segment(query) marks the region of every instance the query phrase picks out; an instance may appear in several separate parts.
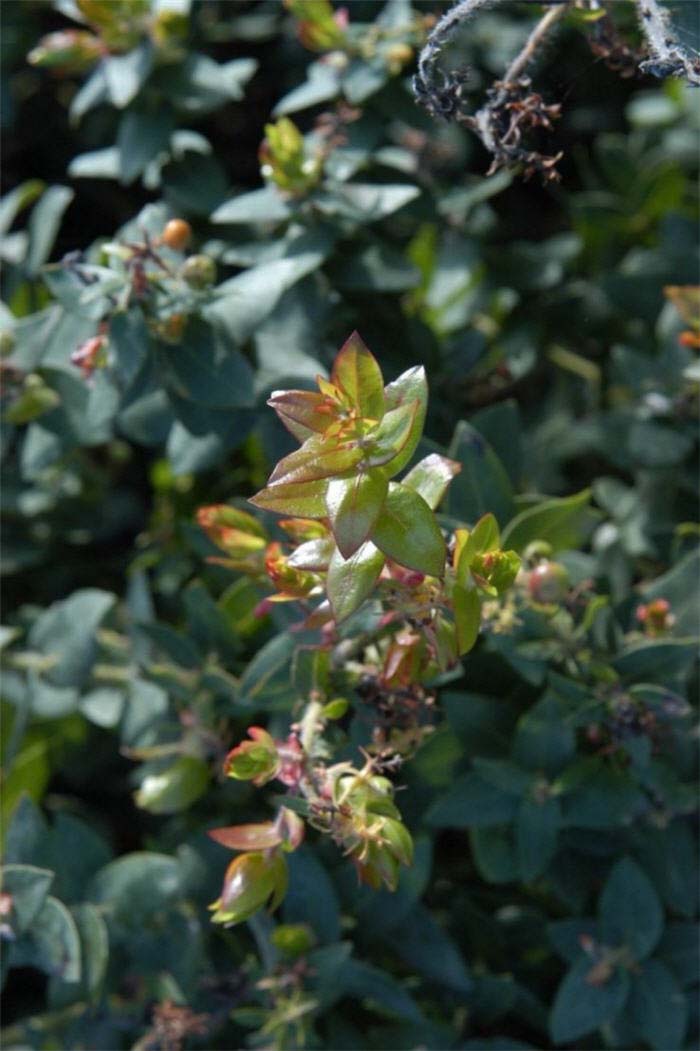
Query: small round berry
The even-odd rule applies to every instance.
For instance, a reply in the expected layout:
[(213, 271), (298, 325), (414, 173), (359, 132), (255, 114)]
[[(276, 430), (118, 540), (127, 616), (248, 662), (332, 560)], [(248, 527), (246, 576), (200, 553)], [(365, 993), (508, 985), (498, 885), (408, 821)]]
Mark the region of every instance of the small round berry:
[(215, 261), (207, 255), (199, 254), (190, 256), (186, 259), (180, 269), (179, 276), (191, 287), (197, 289), (207, 288), (215, 283), (217, 274)]
[(559, 602), (564, 598), (569, 586), (569, 576), (564, 566), (559, 563), (547, 561), (542, 561), (529, 574), (528, 586), (531, 597), (538, 603), (554, 603)]
[(182, 219), (172, 219), (166, 223), (160, 239), (162, 244), (176, 251), (183, 251), (190, 243), (192, 235), (192, 230), (190, 224), (186, 221)]

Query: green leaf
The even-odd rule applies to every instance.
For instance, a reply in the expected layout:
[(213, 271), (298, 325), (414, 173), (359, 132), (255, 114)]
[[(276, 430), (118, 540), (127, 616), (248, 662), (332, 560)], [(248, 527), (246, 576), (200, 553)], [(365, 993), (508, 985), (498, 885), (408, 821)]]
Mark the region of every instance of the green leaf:
[(640, 867), (629, 858), (623, 858), (614, 867), (607, 880), (599, 902), (599, 912), (601, 927), (601, 938), (605, 944), (614, 946), (627, 945), (637, 960), (641, 960), (650, 955), (660, 938), (663, 930), (663, 911), (657, 894), (651, 882)]
[(631, 991), (626, 1014), (635, 1025), (641, 1038), (653, 1048), (659, 1051), (683, 1047), (687, 1024), (687, 1001), (672, 973), (664, 963), (656, 958), (644, 962), (639, 973), (633, 974)]
[(10, 864), (2, 867), (2, 892), (12, 894), (13, 926), (21, 934), (30, 927), (43, 905), (54, 878), (53, 872), (30, 865), (20, 864)]
[(209, 409), (226, 409), (250, 405), (253, 399), (252, 372), (251, 367), (239, 351), (231, 347), (224, 348), (211, 326), (198, 320), (190, 320), (181, 343), (174, 347), (163, 348), (162, 355), (166, 363), (166, 377), (179, 395)]
[(331, 558), (326, 582), (327, 594), (337, 623), (350, 616), (371, 593), (384, 565), (385, 557), (371, 542), (365, 542), (349, 559), (345, 560), (337, 548)]
[(298, 641), (291, 635), (285, 632), (272, 638), (261, 647), (247, 666), (240, 680), (240, 702), (245, 705), (258, 707), (273, 705), (278, 695), (285, 705), (292, 693), (289, 680), (289, 669)]
[(284, 257), (256, 266), (224, 282), (216, 289), (216, 298), (205, 310), (206, 317), (222, 329), (234, 343), (241, 345), (254, 333), (256, 329), (273, 311), (286, 291), (322, 265), (333, 247), (333, 234), (327, 227), (318, 227), (303, 233), (287, 244)]
[(590, 958), (582, 957), (569, 971), (557, 991), (550, 1017), (550, 1033), (555, 1044), (567, 1044), (598, 1029), (603, 1024), (613, 1021), (622, 1010), (629, 991), (629, 974), (618, 969), (604, 984), (594, 984), (587, 980), (593, 965)]
[(59, 394), (36, 377), (37, 383), (26, 383), (19, 395), (10, 405), (4, 415), (4, 420), (8, 423), (19, 425), (29, 422), (40, 417), (60, 404), (60, 398)]
[(423, 1015), (413, 999), (400, 982), (378, 968), (360, 961), (351, 959), (343, 966), (337, 980), (342, 995), (349, 996), (368, 1006), (374, 1010), (418, 1022), (423, 1021)]
[(582, 953), (581, 940), (582, 936), (598, 942), (599, 938), (598, 926), (596, 920), (589, 918), (575, 918), (552, 922), (547, 925), (547, 935), (550, 943), (561, 958), (569, 964), (573, 964), (577, 962)]
[(246, 224), (258, 222), (272, 223), (282, 221), (290, 217), (293, 211), (276, 188), (271, 186), (237, 196), (219, 206), (211, 216), (212, 223)]
[[(514, 513), (513, 493), (506, 471), (488, 443), (478, 431), (462, 420), (457, 426), (448, 451), (451, 458), (460, 463), (462, 470), (449, 489), (445, 511), (462, 522), (473, 523), (490, 511), (501, 524), (507, 522)], [(504, 536), (502, 546), (513, 546), (506, 545)]]
[(340, 479), (330, 479), (326, 493), (326, 504), (331, 527), (339, 550), (344, 559), (349, 559), (365, 542), (373, 530), (383, 506), (388, 490), (388, 481), (378, 470), (359, 471), (352, 478)]
[(479, 874), (489, 883), (499, 884), (514, 883), (517, 878), (517, 858), (512, 831), (509, 826), (498, 825), (491, 827), (472, 827), (469, 834), (474, 861)]
[(0, 236), (4, 237), (9, 231), (19, 213), (41, 195), (45, 188), (45, 184), (36, 178), (24, 182), (3, 196), (0, 200)]
[(147, 852), (134, 852), (121, 857), (110, 863), (100, 870), (88, 886), (86, 893), (87, 899), (105, 907), (107, 916), (124, 925), (138, 928), (151, 922), (154, 914), (172, 904), (183, 893), (183, 875), (179, 861), (167, 855)]
[(397, 483), (390, 483), (387, 497), (379, 519), (372, 535), (372, 541), (388, 557), (400, 564), (426, 574), (438, 577), (444, 574), (446, 551), (445, 542), (432, 512), (425, 500), (415, 492)]
[(668, 572), (654, 578), (652, 582), (640, 588), (640, 593), (645, 603), (661, 597), (670, 602), (675, 619), (674, 634), (689, 636), (697, 634), (697, 627), (700, 622), (700, 591), (696, 585), (700, 572), (700, 547), (683, 556)]
[(73, 157), (67, 169), (67, 174), (73, 179), (85, 178), (120, 179), (120, 152), (117, 146), (110, 146), (99, 149), (84, 152)]
[(286, 515), (316, 519), (321, 519), (327, 516), (325, 497), (327, 482), (324, 478), (316, 481), (300, 482), (285, 484), (277, 484), (267, 487), (251, 497), (249, 502), (262, 509)]
[(40, 615), (31, 628), (28, 639), (30, 646), (54, 657), (55, 662), (46, 674), (50, 683), (57, 686), (81, 686), (88, 676), (97, 653), (95, 632), (115, 602), (115, 595), (96, 589), (83, 589), (76, 592), (67, 599), (55, 603)]
[(79, 701), (79, 709), (92, 723), (103, 728), (111, 728), (117, 725), (123, 712), (125, 701), (125, 695), (121, 690), (107, 687), (102, 687), (84, 694)]
[(122, 55), (110, 55), (102, 61), (102, 67), (109, 97), (115, 107), (121, 109), (128, 105), (141, 89), (152, 68), (154, 53), (150, 42), (144, 42)]
[(307, 80), (287, 93), (277, 103), (272, 111), (272, 115), (276, 117), (290, 114), (317, 104), (336, 98), (340, 91), (340, 85), (336, 71), (317, 61), (307, 68)]
[(617, 769), (600, 757), (588, 757), (578, 760), (564, 771), (558, 781), (563, 797), (564, 820), (567, 825), (580, 828), (602, 830), (628, 825), (649, 806), (646, 798), (628, 772)]
[(354, 292), (401, 292), (416, 287), (420, 281), (420, 271), (400, 252), (385, 243), (371, 243), (350, 254), (334, 260), (329, 269), (333, 287)]
[(475, 588), (466, 588), (455, 582), (452, 597), (459, 655), (463, 656), (472, 649), (478, 637), (481, 623), (481, 601)]
[(518, 794), (503, 791), (497, 788), (478, 773), (472, 772), (457, 779), (439, 799), (429, 808), (425, 820), (434, 827), (473, 828), (483, 828), (502, 824), (511, 820), (517, 812)]
[(109, 954), (109, 943), (106, 925), (98, 909), (87, 902), (73, 908), (73, 915), (81, 937), (82, 953), (82, 978), (92, 999), (98, 998), (106, 972)]
[(700, 924), (694, 923), (672, 922), (667, 925), (657, 949), (657, 954), (671, 970), (680, 984), (684, 987), (692, 986), (700, 982), (700, 958), (697, 948), (700, 943)]
[(513, 757), (515, 761), (533, 771), (539, 771), (550, 777), (558, 774), (575, 755), (576, 747), (575, 730), (570, 715), (570, 706), (552, 691), (547, 691), (543, 697), (519, 718), (513, 742)]
[(631, 682), (642, 680), (665, 683), (685, 674), (697, 658), (697, 644), (695, 640), (674, 639), (648, 640), (633, 645), (619, 653), (611, 663), (622, 679)]
[(186, 809), (204, 794), (210, 782), (210, 771), (207, 763), (200, 759), (189, 756), (181, 756), (172, 766), (146, 774), (135, 796), (136, 805), (154, 814), (173, 814)]
[(409, 968), (423, 975), (440, 988), (446, 988), (462, 995), (469, 994), (473, 984), (463, 958), (455, 942), (433, 917), (428, 909), (417, 903), (412, 905), (409, 916), (381, 940), (387, 940), (397, 954)]
[(32, 275), (36, 275), (41, 267), (49, 259), (64, 213), (74, 198), (73, 190), (60, 186), (51, 186), (44, 193), (32, 211), (28, 226), (29, 234), (29, 245), (26, 261), (27, 270)]
[(527, 883), (540, 875), (547, 869), (556, 851), (558, 834), (561, 823), (561, 809), (559, 801), (553, 798), (546, 799), (541, 802), (532, 798), (524, 798), (517, 813), (515, 833), (520, 878)]
[(522, 477), (523, 449), (520, 414), (517, 402), (511, 399), (496, 403), (478, 411), (469, 419), (473, 426), (486, 438), (506, 470), (513, 485), (517, 487)]
[(385, 477), (390, 478), (400, 471), (404, 458), (402, 453), (409, 442), (414, 445), (421, 435), (417, 426), (418, 402), (416, 401), (386, 412), (380, 424), (368, 440), (372, 441), (364, 461), (369, 467), (382, 466)]
[(669, 909), (684, 916), (691, 917), (696, 914), (697, 902), (696, 862), (698, 853), (696, 836), (687, 822), (681, 819), (672, 821), (663, 828), (645, 828), (642, 839), (636, 851), (638, 859), (651, 878), (659, 894)]
[(362, 417), (381, 420), (385, 410), (383, 377), (378, 363), (355, 330), (345, 342), (335, 358), (331, 374), (331, 382), (342, 389)]
[(161, 108), (157, 111), (151, 112), (132, 109), (124, 113), (121, 119), (117, 136), (117, 145), (119, 152), (119, 168), (121, 183), (128, 184), (143, 173), (148, 164), (162, 152), (168, 149), (174, 125), (173, 115), (170, 111)]
[(312, 850), (303, 847), (290, 855), (288, 859), (289, 875), (289, 883), (287, 893), (283, 906), (284, 919), (286, 923), (306, 923), (313, 929), (321, 942), (328, 943), (336, 942), (340, 936), (340, 907), (335, 887), (324, 866)]
[(424, 366), (418, 366), (407, 370), (384, 388), (385, 408), (387, 412), (416, 401), (418, 402), (418, 409), (413, 423), (409, 440), (392, 463), (392, 471), (395, 475), (410, 462), (423, 432), (428, 398), (428, 388)]
[(461, 465), (439, 454), (431, 453), (425, 457), (414, 466), (402, 480), (402, 484), (420, 495), (432, 510), (436, 509), (440, 503), (451, 481), (461, 471)]
[(396, 184), (371, 184), (352, 183), (343, 185), (334, 185), (332, 191), (317, 194), (316, 205), (320, 211), (329, 215), (338, 215), (359, 222), (374, 222), (393, 214), (420, 195), (420, 189), (415, 186)]
[(81, 947), (78, 929), (70, 912), (58, 899), (49, 896), (44, 902), (28, 933), (34, 945), (33, 957), (35, 964), (51, 976), (56, 976), (66, 982), (79, 982), (81, 975)]
[(546, 500), (518, 514), (504, 529), (502, 537), (502, 545), (520, 552), (533, 540), (543, 540), (550, 544), (554, 552), (562, 549), (575, 548), (582, 544), (589, 531), (591, 517), (588, 510), (590, 499), (590, 490), (586, 489), (570, 497)]

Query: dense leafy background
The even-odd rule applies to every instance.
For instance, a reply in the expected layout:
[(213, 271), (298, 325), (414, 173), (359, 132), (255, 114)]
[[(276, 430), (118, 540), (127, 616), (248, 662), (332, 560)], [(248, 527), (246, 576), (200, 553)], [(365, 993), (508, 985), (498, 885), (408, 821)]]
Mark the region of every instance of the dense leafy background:
[[(404, 70), (378, 52), (356, 60), (338, 77), (299, 43), (291, 16), (277, 2), (193, 3), (182, 62), (151, 67), (137, 48), (85, 75), (61, 75), (27, 65), (26, 55), (44, 33), (67, 27), (71, 4), (3, 4), (5, 183), (3, 203), (4, 491), (4, 885), (16, 903), (6, 961), (6, 1047), (169, 1047), (151, 1027), (154, 1005), (170, 1000), (206, 1017), (192, 1047), (311, 1046), (330, 1048), (690, 1048), (697, 1044), (696, 755), (690, 703), (697, 692), (697, 368), (693, 351), (677, 341), (684, 325), (662, 288), (696, 282), (698, 100), (681, 83), (619, 77), (594, 58), (575, 17), (567, 22), (537, 75), (537, 89), (565, 106), (552, 140), (564, 153), (561, 184), (545, 187), (501, 173), (484, 179), (488, 158), (466, 132), (433, 121), (414, 104)], [(264, 403), (271, 389), (311, 383), (353, 328), (359, 329), (388, 376), (423, 362), (431, 388), (424, 452), (439, 446), (464, 465), (443, 507), (446, 525), (493, 511), (517, 549), (544, 536), (576, 584), (591, 580), (602, 597), (585, 624), (527, 609), (508, 633), (488, 633), (442, 689), (437, 730), (402, 773), (401, 809), (417, 840), (417, 860), (395, 895), (360, 888), (338, 852), (312, 843), (291, 857), (291, 891), (275, 922), (307, 923), (315, 935), (304, 996), (312, 1004), (299, 1025), (253, 983), (276, 964), (269, 919), (223, 932), (207, 920), (228, 855), (204, 835), (208, 827), (268, 814), (262, 793), (220, 777), (222, 755), (257, 720), (282, 734), (304, 681), (289, 674), (296, 641), (283, 606), (261, 620), (252, 614), (264, 591), (204, 560), (214, 550), (193, 522), (198, 505), (251, 495), (292, 444)], [(113, 311), (126, 279), (103, 242), (155, 236), (174, 214), (193, 224), (196, 249), (217, 260), (217, 286), (182, 300), (189, 318), (180, 340), (162, 339), (167, 303)], [(323, 176), (304, 198), (286, 197), (261, 180), (257, 149), (271, 116), (288, 115), (308, 134), (342, 94), (355, 110), (325, 157)], [(515, 4), (483, 13), (458, 39), (475, 95), (498, 76), (532, 24), (533, 5)], [(415, 18), (437, 5), (354, 1), (350, 23), (375, 22), (413, 47), (424, 32)], [(109, 363), (86, 382), (70, 354), (111, 315)], [(660, 639), (645, 638), (634, 615), (639, 604), (661, 596), (670, 602), (676, 622)], [(76, 251), (95, 279), (87, 285), (59, 260)], [(687, 41), (693, 38), (692, 4), (675, 5)], [(362, 740), (362, 704), (358, 698), (350, 734)]]

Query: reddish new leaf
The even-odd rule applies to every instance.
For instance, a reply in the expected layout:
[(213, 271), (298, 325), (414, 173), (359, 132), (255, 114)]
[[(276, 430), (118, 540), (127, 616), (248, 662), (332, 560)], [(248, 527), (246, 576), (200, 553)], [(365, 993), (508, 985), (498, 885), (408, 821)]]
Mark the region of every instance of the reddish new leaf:
[(262, 509), (297, 517), (321, 519), (326, 517), (325, 492), (328, 483), (324, 480), (272, 485), (260, 491), (249, 499), (251, 503)]
[(384, 393), (382, 373), (377, 362), (357, 332), (353, 332), (339, 352), (334, 363), (331, 376), (332, 382), (342, 390), (362, 417), (380, 420), (384, 413)]
[(208, 834), (213, 840), (230, 849), (243, 851), (248, 850), (265, 850), (276, 846), (282, 843), (282, 837), (274, 822), (265, 822), (265, 823), (230, 826), (209, 830)]
[(314, 433), (324, 433), (335, 417), (330, 413), (328, 400), (321, 393), (299, 390), (273, 391), (267, 402), (277, 413), (283, 423), (299, 441), (303, 442)]
[(339, 475), (357, 465), (363, 457), (363, 450), (357, 447), (342, 448), (330, 443), (326, 443), (314, 437), (310, 439), (298, 450), (288, 455), (278, 462), (269, 479), (268, 485), (307, 482)]

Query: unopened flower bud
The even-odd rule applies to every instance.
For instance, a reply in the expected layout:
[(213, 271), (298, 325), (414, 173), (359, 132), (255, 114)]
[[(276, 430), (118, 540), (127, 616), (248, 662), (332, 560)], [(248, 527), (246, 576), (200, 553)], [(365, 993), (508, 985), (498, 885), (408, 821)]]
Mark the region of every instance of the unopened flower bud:
[(285, 859), (279, 851), (265, 853), (257, 852), (245, 853), (234, 859), (227, 868), (220, 898), (209, 907), (215, 910), (212, 919), (216, 923), (234, 924), (242, 922), (269, 903), (270, 912), (278, 906), (285, 895), (288, 882), (288, 873)]
[(667, 631), (675, 622), (675, 618), (672, 613), (670, 604), (665, 598), (658, 598), (646, 604), (638, 606), (636, 610), (636, 618), (643, 626), (645, 633), (651, 636), (658, 636)]
[(226, 775), (238, 780), (249, 780), (258, 787), (265, 784), (276, 776), (280, 763), (275, 742), (267, 731), (258, 727), (249, 727), (248, 733), (252, 740), (243, 742), (229, 752), (226, 758), (224, 767)]

